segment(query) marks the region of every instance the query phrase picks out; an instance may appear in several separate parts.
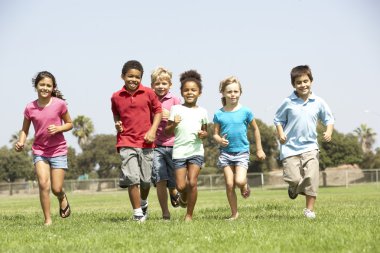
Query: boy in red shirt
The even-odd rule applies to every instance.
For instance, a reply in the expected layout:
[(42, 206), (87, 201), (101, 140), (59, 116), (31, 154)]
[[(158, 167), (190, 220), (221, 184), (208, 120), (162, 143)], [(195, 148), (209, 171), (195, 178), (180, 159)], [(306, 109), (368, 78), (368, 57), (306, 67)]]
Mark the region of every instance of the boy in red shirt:
[(124, 64), (121, 77), (124, 81), (124, 85), (121, 90), (114, 93), (111, 99), (113, 116), (117, 133), (117, 142), (116, 146), (122, 160), (121, 168), (122, 172), (120, 186), (124, 188), (128, 187), (129, 196), (133, 210), (133, 219), (137, 221), (142, 222), (146, 220), (148, 216), (147, 210), (148, 206), (147, 198), (149, 193), (151, 180), (153, 152), (155, 138), (157, 129), (162, 117), (162, 111), (161, 104), (153, 90), (142, 85), (141, 81), (143, 73), (143, 68), (140, 62), (132, 60)]

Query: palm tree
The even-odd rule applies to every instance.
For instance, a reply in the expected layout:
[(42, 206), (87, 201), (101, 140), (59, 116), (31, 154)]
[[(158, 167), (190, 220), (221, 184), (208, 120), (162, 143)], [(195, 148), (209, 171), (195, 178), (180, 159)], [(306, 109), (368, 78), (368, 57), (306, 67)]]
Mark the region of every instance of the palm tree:
[(94, 126), (90, 118), (87, 117), (83, 115), (80, 115), (74, 119), (73, 124), (73, 135), (78, 138), (78, 143), (79, 145), (83, 150), (83, 146), (89, 143), (90, 139), (91, 136), (94, 131)]
[[(19, 137), (21, 130), (18, 132), (16, 132), (13, 134), (12, 135), (9, 141), (9, 142), (12, 146), (13, 148), (18, 141), (19, 139)], [(28, 138), (30, 139), (26, 139), (26, 141), (24, 149), (25, 150), (29, 151), (32, 146), (33, 142), (34, 142), (34, 138)]]
[(363, 151), (365, 153), (367, 153), (371, 151), (374, 143), (375, 143), (375, 139), (376, 133), (372, 130), (374, 129), (370, 128), (365, 124), (361, 124), (360, 127), (356, 128), (354, 131), (358, 137), (360, 143)]
[(10, 142), (13, 147), (16, 143), (17, 143), (19, 138), (20, 132), (14, 132), (16, 133), (12, 134), (11, 139), (10, 137), (9, 144)]

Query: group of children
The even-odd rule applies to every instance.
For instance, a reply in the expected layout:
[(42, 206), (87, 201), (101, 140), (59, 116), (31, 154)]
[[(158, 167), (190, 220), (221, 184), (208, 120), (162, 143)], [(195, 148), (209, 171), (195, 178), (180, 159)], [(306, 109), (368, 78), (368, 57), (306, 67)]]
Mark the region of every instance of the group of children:
[[(148, 217), (148, 199), (151, 183), (155, 184), (163, 220), (170, 220), (170, 212), (168, 206), (168, 196), (173, 207), (186, 207), (185, 221), (191, 221), (197, 199), (197, 179), (204, 162), (204, 150), (202, 140), (208, 137), (208, 115), (205, 109), (197, 105), (197, 100), (202, 94), (202, 76), (195, 70), (184, 71), (180, 76), (180, 90), (183, 102), (169, 91), (172, 85), (172, 72), (159, 66), (151, 75), (151, 88), (145, 87), (141, 83), (144, 71), (140, 62), (131, 59), (123, 65), (121, 77), (124, 82), (122, 88), (111, 96), (111, 105), (117, 136), (116, 146), (121, 158), (120, 187), (127, 188), (133, 211), (133, 221), (144, 222)], [(284, 180), (289, 184), (288, 193), (290, 198), (295, 199), (299, 193), (306, 196), (306, 207), (303, 214), (308, 218), (315, 218), (314, 208), (319, 182), (318, 148), (316, 126), (319, 119), (328, 127), (323, 137), (325, 141), (330, 141), (334, 122), (331, 111), (325, 102), (310, 91), (313, 79), (309, 66), (298, 66), (291, 70), (291, 82), (295, 92), (285, 99), (277, 111), (274, 120), (281, 145), (280, 154), (284, 169), (283, 174)], [(23, 127), (18, 141), (15, 146), (16, 152), (23, 149), (31, 122), (35, 129), (35, 137), (32, 149), (33, 153), (35, 168), (39, 184), (41, 205), (45, 216), (45, 225), (51, 224), (49, 191), (51, 186), (53, 194), (58, 197), (60, 217), (65, 218), (71, 214), (70, 205), (62, 188), (65, 170), (67, 170), (67, 146), (62, 133), (72, 128), (72, 122), (62, 95), (57, 89), (55, 78), (50, 72), (39, 72), (33, 82), (39, 98), (28, 104), (25, 109)], [(254, 132), (257, 159), (264, 160), (266, 156), (262, 147), (259, 129), (251, 109), (238, 103), (243, 90), (237, 77), (228, 77), (220, 83), (219, 90), (221, 94), (223, 107), (216, 111), (213, 118), (214, 132), (213, 138), (220, 147), (218, 166), (224, 172), (227, 199), (232, 213), (227, 220), (236, 220), (239, 216), (235, 188), (238, 187), (243, 198), (249, 198), (251, 191), (247, 178), (250, 153), (247, 131), (250, 126)]]

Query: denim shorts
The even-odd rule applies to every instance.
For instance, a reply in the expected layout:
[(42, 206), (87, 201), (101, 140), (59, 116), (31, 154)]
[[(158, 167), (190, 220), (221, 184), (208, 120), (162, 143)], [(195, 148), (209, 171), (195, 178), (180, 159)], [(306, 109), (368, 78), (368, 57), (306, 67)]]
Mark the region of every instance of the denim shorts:
[(250, 153), (248, 151), (240, 152), (227, 152), (222, 150), (218, 159), (218, 163), (217, 164), (218, 168), (222, 169), (227, 166), (237, 166), (242, 167), (246, 169), (248, 169)]
[(67, 170), (68, 168), (67, 155), (58, 156), (54, 157), (48, 157), (37, 155), (33, 155), (33, 163), (35, 164), (40, 161), (44, 161), (44, 162), (49, 164), (52, 169), (63, 169)]
[(161, 181), (167, 181), (167, 187), (170, 188), (174, 188), (176, 187), (174, 171), (174, 167), (173, 163), (172, 156), (173, 147), (169, 147), (159, 146), (154, 149), (153, 161), (152, 180), (153, 184), (155, 184)]
[(197, 155), (186, 158), (174, 159), (173, 160), (174, 167), (175, 169), (186, 168), (188, 163), (194, 164), (200, 166), (198, 167), (202, 168), (204, 161), (204, 156)]

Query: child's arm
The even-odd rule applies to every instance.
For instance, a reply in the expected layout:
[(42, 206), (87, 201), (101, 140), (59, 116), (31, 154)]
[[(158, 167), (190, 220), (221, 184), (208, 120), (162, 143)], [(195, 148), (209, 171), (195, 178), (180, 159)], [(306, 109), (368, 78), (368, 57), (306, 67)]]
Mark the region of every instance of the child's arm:
[(228, 134), (226, 134), (221, 137), (220, 134), (220, 125), (218, 123), (214, 123), (214, 133), (213, 137), (216, 142), (221, 146), (224, 147), (228, 146), (229, 143), (227, 139), (226, 140), (227, 135)]
[(174, 117), (174, 121), (169, 120), (165, 128), (165, 134), (168, 135), (174, 135), (174, 131), (175, 129), (181, 121), (181, 117), (179, 115), (175, 115)]
[(152, 125), (151, 127), (146, 134), (145, 133), (144, 140), (148, 143), (153, 143), (156, 137), (156, 132), (159, 125), (161, 121), (162, 117), (162, 112), (159, 113), (156, 113), (154, 116)]
[(256, 154), (258, 159), (260, 160), (264, 160), (266, 157), (266, 156), (263, 150), (261, 142), (261, 137), (260, 132), (255, 120), (253, 119), (251, 122), (251, 126), (253, 127), (255, 139), (256, 147)]
[(333, 124), (329, 124), (328, 126), (327, 124), (326, 130), (323, 134), (323, 137), (324, 141), (329, 142), (331, 141), (331, 137), (333, 132), (334, 126)]
[(17, 152), (21, 152), (19, 151), (23, 150), (29, 130), (31, 122), (30, 120), (24, 117), (22, 129), (20, 132), (19, 139), (16, 143), (15, 145), (15, 149)]
[(60, 132), (65, 132), (71, 130), (73, 127), (72, 121), (68, 111), (66, 113), (62, 115), (62, 119), (64, 122), (64, 124), (60, 126), (53, 125), (49, 125), (48, 129), (48, 133), (52, 135), (53, 135)]
[(281, 144), (284, 144), (286, 142), (287, 138), (283, 130), (283, 128), (281, 124), (277, 125), (276, 124), (276, 128), (278, 135), (279, 139)]
[(198, 137), (201, 139), (207, 138), (208, 134), (207, 129), (207, 124), (202, 124), (201, 129), (198, 133)]
[(115, 127), (117, 132), (123, 132), (123, 128), (122, 123), (120, 119), (120, 116), (118, 115), (113, 115), (114, 123), (115, 123)]

